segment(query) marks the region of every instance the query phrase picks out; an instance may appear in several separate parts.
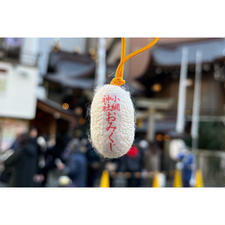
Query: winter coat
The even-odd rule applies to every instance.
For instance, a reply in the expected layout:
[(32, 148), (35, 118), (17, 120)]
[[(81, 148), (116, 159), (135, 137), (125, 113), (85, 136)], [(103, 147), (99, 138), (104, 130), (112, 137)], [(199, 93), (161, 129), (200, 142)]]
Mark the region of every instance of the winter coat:
[(31, 142), (29, 142), (22, 146), (18, 147), (14, 153), (5, 161), (5, 166), (9, 168), (10, 168), (11, 172), (11, 178), (10, 176), (9, 186), (14, 187), (30, 187), (34, 186), (33, 180), (33, 176), (35, 175), (37, 168), (37, 156), (38, 158), (36, 146)]
[(182, 162), (183, 162), (182, 175), (182, 179), (183, 185), (184, 187), (188, 187), (190, 186), (190, 182), (193, 170), (194, 156), (192, 153), (189, 153), (185, 155)]
[(70, 178), (71, 179), (74, 186), (79, 187), (85, 187), (87, 184), (87, 162), (86, 158), (84, 154), (80, 152), (73, 152), (70, 156), (69, 160), (68, 161), (68, 169), (67, 174)]
[(142, 169), (142, 156), (141, 152), (136, 146), (132, 146), (128, 152), (124, 157), (122, 157), (119, 163), (118, 171), (129, 172), (140, 172)]

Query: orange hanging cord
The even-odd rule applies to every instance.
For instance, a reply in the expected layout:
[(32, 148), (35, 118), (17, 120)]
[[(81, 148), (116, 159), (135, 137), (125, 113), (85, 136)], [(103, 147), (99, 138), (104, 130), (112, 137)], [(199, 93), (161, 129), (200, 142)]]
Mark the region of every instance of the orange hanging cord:
[(125, 38), (121, 38), (121, 55), (120, 64), (118, 66), (116, 71), (116, 75), (110, 83), (111, 85), (115, 85), (120, 86), (125, 84), (125, 80), (123, 80), (124, 65), (128, 60), (137, 55), (149, 49), (155, 45), (158, 42), (159, 38), (154, 38), (154, 40), (150, 43), (144, 47), (137, 50), (125, 57)]

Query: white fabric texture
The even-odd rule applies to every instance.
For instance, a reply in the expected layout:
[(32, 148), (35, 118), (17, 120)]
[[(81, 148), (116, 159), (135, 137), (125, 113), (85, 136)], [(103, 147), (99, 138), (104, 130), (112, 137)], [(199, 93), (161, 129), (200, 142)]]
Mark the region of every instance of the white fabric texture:
[(122, 88), (118, 86), (112, 85), (104, 85), (103, 87), (99, 88), (96, 92), (91, 105), (91, 127), (90, 125), (92, 143), (95, 149), (102, 155), (106, 158), (117, 158), (122, 156), (128, 152), (134, 140), (135, 126), (134, 109), (133, 104), (130, 97), (130, 93)]

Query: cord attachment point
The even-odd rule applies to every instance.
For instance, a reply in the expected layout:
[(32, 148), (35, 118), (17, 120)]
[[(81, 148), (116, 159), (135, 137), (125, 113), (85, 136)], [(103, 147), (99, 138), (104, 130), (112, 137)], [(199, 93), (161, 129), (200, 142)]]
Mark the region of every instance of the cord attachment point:
[(112, 85), (120, 86), (125, 84), (125, 80), (118, 78), (113, 78), (113, 80), (109, 83)]

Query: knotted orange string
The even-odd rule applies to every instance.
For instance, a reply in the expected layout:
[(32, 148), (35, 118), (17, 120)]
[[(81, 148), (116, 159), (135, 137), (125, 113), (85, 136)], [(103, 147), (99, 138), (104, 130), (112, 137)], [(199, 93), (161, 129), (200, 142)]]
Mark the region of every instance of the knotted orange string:
[(124, 65), (128, 60), (137, 55), (149, 49), (155, 45), (158, 42), (159, 38), (154, 38), (154, 40), (150, 43), (144, 47), (137, 50), (125, 57), (125, 38), (121, 38), (121, 55), (120, 64), (118, 66), (116, 71), (116, 75), (110, 83), (111, 85), (115, 85), (120, 86), (125, 84), (125, 80), (123, 80)]

